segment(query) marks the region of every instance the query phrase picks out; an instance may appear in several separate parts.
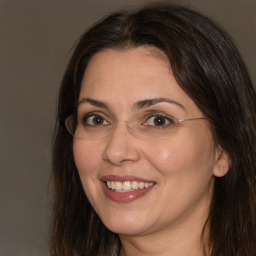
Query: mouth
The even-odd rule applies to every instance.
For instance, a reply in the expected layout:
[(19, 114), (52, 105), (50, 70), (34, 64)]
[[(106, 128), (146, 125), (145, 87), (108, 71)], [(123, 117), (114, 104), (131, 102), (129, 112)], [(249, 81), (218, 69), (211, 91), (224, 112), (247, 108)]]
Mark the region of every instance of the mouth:
[(106, 181), (106, 184), (108, 188), (116, 192), (128, 192), (133, 191), (146, 189), (151, 187), (155, 184), (153, 182), (131, 181), (126, 181), (122, 182), (118, 181)]
[(153, 188), (156, 183), (152, 181), (148, 181), (137, 177), (129, 176), (118, 176), (111, 175), (107, 176), (104, 176), (101, 180), (102, 187), (105, 195), (108, 198), (113, 201), (121, 203), (127, 203), (135, 200), (144, 196)]

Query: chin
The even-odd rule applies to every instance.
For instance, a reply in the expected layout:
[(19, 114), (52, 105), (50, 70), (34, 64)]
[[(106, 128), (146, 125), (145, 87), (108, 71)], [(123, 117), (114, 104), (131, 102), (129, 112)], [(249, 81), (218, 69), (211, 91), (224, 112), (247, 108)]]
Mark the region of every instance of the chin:
[[(137, 235), (145, 233), (149, 230), (152, 225), (150, 225), (150, 223), (149, 219), (141, 216), (137, 216), (134, 214), (126, 214), (128, 213), (117, 216), (117, 214), (111, 214), (110, 217), (105, 216), (101, 218), (102, 217), (100, 217), (104, 225), (111, 231), (118, 234), (127, 235)], [(147, 220), (147, 222), (144, 221)]]
[(144, 226), (132, 225), (130, 223), (130, 225), (126, 223), (127, 224), (115, 225), (106, 225), (107, 228), (111, 231), (119, 235), (123, 235), (132, 236), (145, 234), (147, 232), (147, 228), (143, 227)]

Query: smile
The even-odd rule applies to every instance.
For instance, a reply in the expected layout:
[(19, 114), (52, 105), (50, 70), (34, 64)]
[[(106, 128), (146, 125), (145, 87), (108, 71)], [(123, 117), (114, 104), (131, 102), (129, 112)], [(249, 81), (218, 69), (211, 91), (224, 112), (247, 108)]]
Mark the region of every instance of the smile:
[(156, 183), (150, 180), (146, 180), (138, 177), (130, 176), (124, 176), (108, 175), (101, 178), (101, 185), (103, 189), (105, 196), (112, 201), (119, 203), (128, 203), (135, 200), (145, 196), (149, 193), (156, 184)]
[(122, 182), (118, 181), (106, 181), (107, 186), (108, 188), (113, 190), (116, 192), (128, 192), (138, 190), (140, 190), (151, 187), (155, 184), (151, 182), (133, 181), (126, 181)]

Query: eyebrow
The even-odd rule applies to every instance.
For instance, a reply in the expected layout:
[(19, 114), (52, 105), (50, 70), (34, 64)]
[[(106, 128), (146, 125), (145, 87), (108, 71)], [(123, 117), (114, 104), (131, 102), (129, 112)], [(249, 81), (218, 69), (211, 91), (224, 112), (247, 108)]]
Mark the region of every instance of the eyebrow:
[(183, 109), (185, 109), (184, 106), (176, 101), (172, 100), (168, 98), (154, 98), (152, 99), (146, 99), (138, 102), (134, 104), (134, 108), (137, 109), (139, 109), (152, 106), (158, 103), (166, 103), (173, 104)]
[[(184, 106), (176, 101), (172, 100), (168, 98), (155, 98), (151, 99), (147, 99), (136, 102), (133, 106), (134, 109), (139, 109), (149, 107), (159, 103), (166, 103), (173, 104), (183, 109), (185, 109)], [(78, 102), (78, 106), (81, 104), (85, 103), (89, 103), (89, 104), (97, 107), (104, 108), (108, 110), (110, 109), (108, 105), (102, 101), (97, 100), (90, 98), (83, 98)]]
[(93, 98), (82, 98), (78, 103), (78, 107), (80, 104), (87, 103), (88, 103), (94, 106), (107, 109), (109, 110), (109, 108), (107, 104), (101, 101), (92, 99)]

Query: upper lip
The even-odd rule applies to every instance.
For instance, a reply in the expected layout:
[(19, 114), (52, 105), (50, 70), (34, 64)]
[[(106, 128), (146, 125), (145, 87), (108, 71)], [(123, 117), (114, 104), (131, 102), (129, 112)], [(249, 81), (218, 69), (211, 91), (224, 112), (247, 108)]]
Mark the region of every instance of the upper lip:
[(147, 183), (155, 183), (155, 181), (149, 180), (134, 176), (128, 175), (121, 176), (113, 175), (106, 175), (100, 178), (100, 180), (104, 182), (109, 181), (117, 181), (121, 182), (130, 181), (135, 181)]

